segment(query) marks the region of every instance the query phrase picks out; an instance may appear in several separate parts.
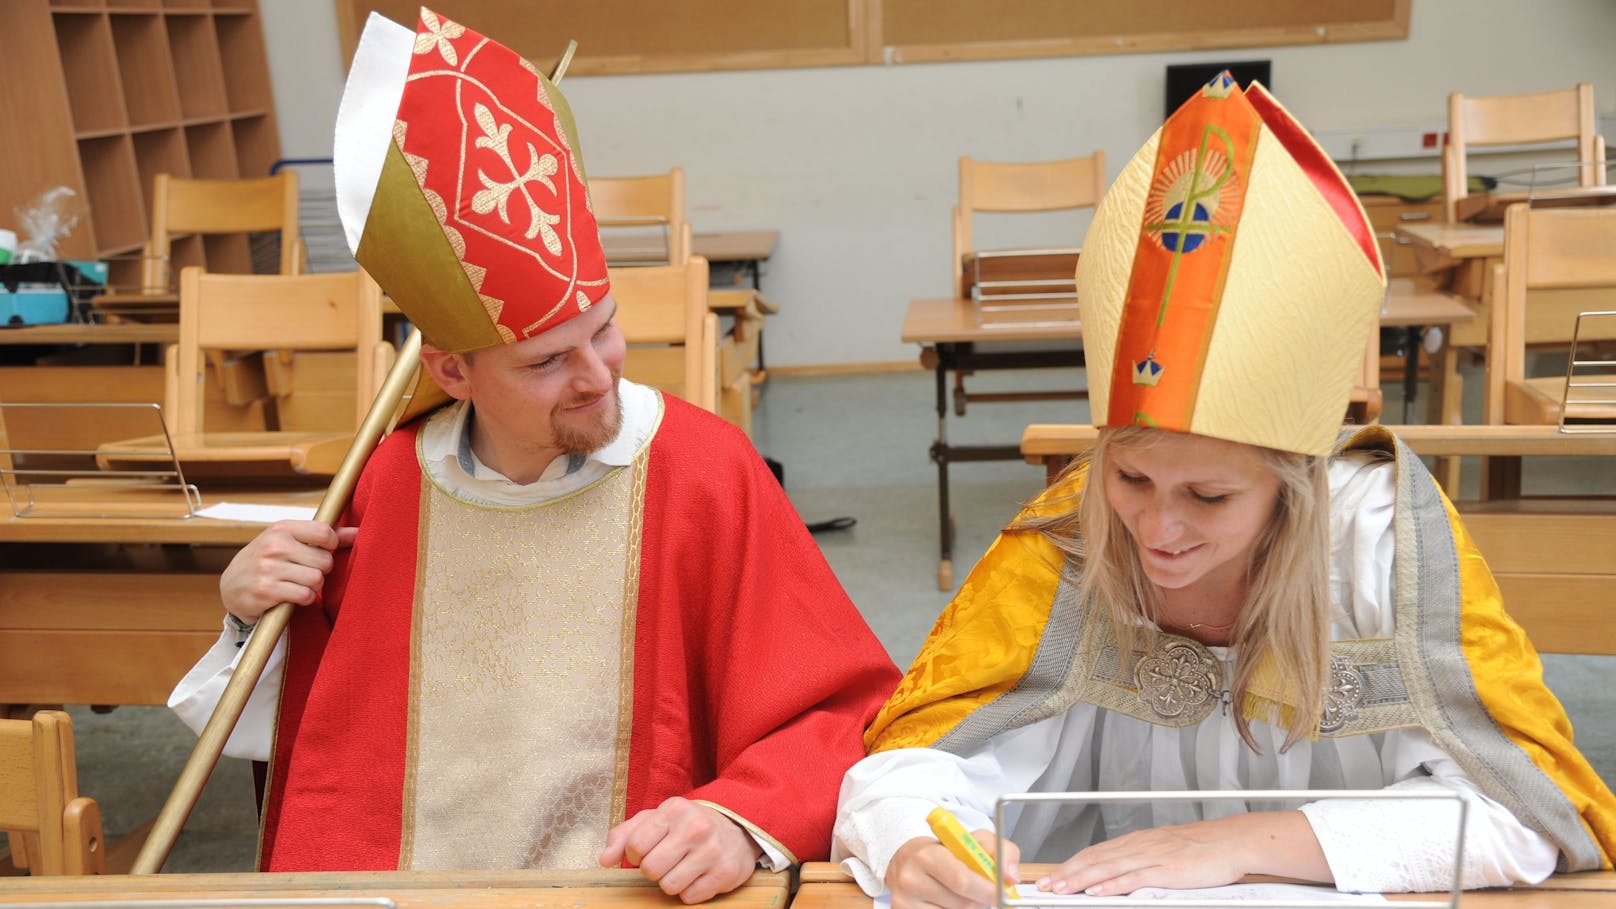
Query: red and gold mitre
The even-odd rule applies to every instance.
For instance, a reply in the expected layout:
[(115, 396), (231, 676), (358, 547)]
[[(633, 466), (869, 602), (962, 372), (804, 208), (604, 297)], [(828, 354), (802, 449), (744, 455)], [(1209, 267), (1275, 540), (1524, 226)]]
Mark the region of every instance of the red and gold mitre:
[(1225, 72), (1179, 109), (1127, 164), (1099, 205), (1084, 244), (1076, 274), (1093, 422), (1100, 426), (1147, 425), (1306, 454), (1326, 455), (1334, 444), (1384, 298), (1385, 274), (1373, 232), (1357, 198), (1323, 150), (1259, 83), (1243, 92)]
[(579, 314), (604, 297), (609, 288), (605, 258), (588, 198), (572, 113), (560, 91), (532, 64), (501, 44), (423, 8), (415, 32), (372, 13), (357, 47), (338, 117), (334, 161), (339, 210), (353, 255), (433, 344), (454, 353), (529, 338)]

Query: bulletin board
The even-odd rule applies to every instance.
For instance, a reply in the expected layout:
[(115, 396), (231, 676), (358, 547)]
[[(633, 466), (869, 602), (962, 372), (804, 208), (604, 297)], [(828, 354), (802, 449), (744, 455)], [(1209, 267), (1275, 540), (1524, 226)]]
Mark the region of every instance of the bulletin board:
[(878, 46), (886, 63), (1171, 51), (1400, 39), (1408, 37), (1411, 0), (1242, 0), (1236, 3), (1204, 3), (1175, 0), (872, 0), (880, 5)]
[[(588, 74), (755, 69), (858, 64), (869, 56), (858, 42), (867, 33), (856, 18), (865, 14), (865, 0), (434, 0), (428, 4), (435, 12), (497, 39), (547, 71), (573, 38), (580, 44), (567, 72), (577, 75)], [(345, 62), (350, 60), (365, 19), (372, 10), (413, 29), (419, 18), (420, 0), (336, 0)]]
[[(1412, 0), (1241, 0), (1237, 3), (1187, 3), (1182, 0), (436, 0), (430, 4), (439, 13), (497, 38), (543, 67), (557, 59), (571, 37), (580, 42), (569, 72), (591, 74), (725, 70), (1129, 53), (1406, 39)], [(418, 20), (419, 0), (335, 0), (345, 59), (349, 59), (366, 16), (373, 10), (411, 27)]]

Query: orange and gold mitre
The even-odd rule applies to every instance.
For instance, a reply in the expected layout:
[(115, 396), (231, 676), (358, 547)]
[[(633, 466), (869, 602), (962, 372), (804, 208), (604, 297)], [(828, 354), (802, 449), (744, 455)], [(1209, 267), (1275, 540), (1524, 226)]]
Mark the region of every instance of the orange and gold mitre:
[(423, 8), (415, 32), (372, 13), (359, 41), (338, 116), (333, 158), (339, 210), (353, 254), (431, 343), (454, 353), (530, 338), (581, 313), (606, 295), (609, 285), (597, 224), (591, 211), (572, 112), (558, 89), (531, 63), (495, 41)]
[(1384, 298), (1385, 273), (1374, 235), (1357, 198), (1323, 150), (1259, 83), (1243, 92), (1225, 72), (1174, 113), (1124, 168), (1099, 205), (1083, 246), (1076, 275), (1093, 423), (1102, 426), (1147, 425), (1306, 454), (1327, 454), (1334, 444)]

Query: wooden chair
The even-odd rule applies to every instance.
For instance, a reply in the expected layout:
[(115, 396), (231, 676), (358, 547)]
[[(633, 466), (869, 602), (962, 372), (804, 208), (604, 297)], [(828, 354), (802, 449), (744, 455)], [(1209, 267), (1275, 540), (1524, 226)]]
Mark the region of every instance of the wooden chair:
[(106, 874), (105, 844), (99, 807), (94, 800), (78, 794), (75, 754), (71, 721), (66, 712), (46, 710), (36, 713), (32, 719), (0, 719), (0, 829), (8, 833), (12, 864), (35, 875)]
[[(681, 264), (691, 255), (690, 226), (685, 217), (684, 182), (682, 168), (674, 167), (664, 174), (630, 177), (600, 177), (589, 180), (591, 208), (597, 222), (603, 230), (603, 240), (610, 264)], [(618, 228), (658, 228), (662, 234), (661, 250), (639, 242), (619, 244), (612, 242), (613, 235), (605, 232)]]
[(222, 180), (188, 179), (159, 173), (154, 179), (151, 234), (146, 247), (142, 283), (147, 291), (158, 292), (173, 290), (173, 242), (178, 235), (195, 234), (202, 237), (208, 272), (243, 274), (254, 272), (246, 234), (254, 232), (277, 232), (281, 235), (277, 273), (287, 275), (302, 271), (303, 251), (298, 232), (298, 176), (288, 169), (272, 177)]
[[(185, 470), (241, 477), (291, 473), (327, 475), (334, 471), (391, 364), (394, 351), (383, 339), (380, 290), (364, 271), (310, 275), (217, 275), (190, 266), (181, 272), (180, 342), (168, 351), (164, 411), (176, 456)], [(270, 403), (269, 430), (259, 432), (220, 431), (214, 419), (219, 408), (208, 406), (208, 388), (214, 374), (206, 365), (210, 351), (264, 351), (263, 386), (237, 392), (242, 397)], [(131, 452), (161, 440), (131, 440), (102, 447)]]
[(243, 274), (270, 269), (255, 269), (249, 233), (279, 233), (279, 247), (275, 274), (300, 274), (306, 254), (299, 235), (297, 174), (289, 169), (270, 177), (250, 179), (188, 179), (160, 172), (153, 179), (150, 232), (141, 252), (139, 289), (112, 291), (95, 298), (91, 304), (104, 314), (115, 318), (172, 319), (177, 305), (175, 276), (183, 266), (198, 265), (214, 272)]
[(1579, 187), (1605, 185), (1605, 148), (1595, 120), (1592, 84), (1581, 83), (1568, 89), (1523, 94), (1492, 96), (1467, 96), (1455, 91), (1448, 98), (1448, 145), (1443, 149), (1442, 168), (1447, 221), (1457, 221), (1460, 202), (1468, 196), (1466, 155), (1473, 146), (1539, 144), (1575, 140)]
[(1097, 205), (1106, 188), (1104, 151), (1097, 150), (1089, 157), (1044, 162), (1012, 163), (977, 161), (967, 156), (959, 159), (959, 197), (953, 212), (953, 260), (955, 297), (965, 297), (965, 273), (963, 265), (966, 255), (974, 251), (973, 216), (975, 212), (1045, 212), (1091, 208)]
[[(691, 226), (685, 217), (684, 178), (682, 168), (674, 167), (665, 174), (633, 177), (601, 177), (589, 182), (592, 210), (602, 230), (602, 241), (615, 274), (624, 267), (684, 263), (693, 255)], [(709, 308), (730, 318), (729, 329), (718, 333), (718, 413), (751, 436), (752, 389), (767, 378), (756, 365), (765, 315), (777, 313), (779, 309), (755, 290), (737, 287), (711, 290), (707, 297)], [(655, 240), (646, 238), (645, 228), (656, 228), (660, 234)], [(631, 232), (619, 236), (614, 229)]]
[[(1616, 394), (1605, 404), (1574, 404), (1562, 410), (1568, 382), (1563, 370), (1552, 376), (1528, 377), (1526, 364), (1528, 348), (1569, 348), (1579, 312), (1616, 309), (1616, 208), (1533, 208), (1521, 203), (1509, 207), (1505, 217), (1503, 265), (1494, 270), (1495, 298), (1502, 302), (1490, 327), (1487, 401), (1488, 423), (1517, 424), (1559, 423), (1562, 419), (1609, 420), (1616, 411)], [(1608, 321), (1585, 320), (1581, 341), (1616, 341), (1616, 332)]]
[(717, 386), (718, 320), (708, 308), (707, 295), (708, 268), (705, 258), (692, 257), (683, 264), (611, 269), (612, 295), (618, 303), (616, 320), (629, 346), (623, 373), (631, 380), (663, 390), (711, 412), (717, 412)]

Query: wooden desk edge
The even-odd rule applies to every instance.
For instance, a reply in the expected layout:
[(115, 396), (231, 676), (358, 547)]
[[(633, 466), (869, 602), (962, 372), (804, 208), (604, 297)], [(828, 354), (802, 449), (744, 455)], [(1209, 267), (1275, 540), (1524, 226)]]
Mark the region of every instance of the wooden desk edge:
[[(252, 895), (339, 892), (348, 897), (478, 889), (483, 890), (546, 891), (566, 889), (641, 890), (650, 898), (647, 905), (679, 905), (677, 900), (664, 894), (636, 869), (603, 869), (574, 872), (519, 871), (232, 873), (26, 878), (9, 879), (0, 895), (0, 905), (68, 897), (77, 900), (103, 896), (146, 898), (161, 894), (216, 894), (226, 898)], [(789, 876), (783, 872), (759, 871), (728, 896), (782, 908), (789, 889)]]
[[(1616, 430), (1594, 433), (1561, 433), (1556, 426), (1518, 426), (1422, 424), (1400, 425), (1385, 424), (1386, 428), (1421, 455), (1492, 456), (1616, 456)], [(1029, 464), (1043, 464), (1054, 458), (1071, 457), (1092, 447), (1099, 431), (1094, 426), (1079, 424), (1030, 424), (1024, 432), (1021, 445), (1024, 457)]]
[[(858, 899), (867, 900), (851, 877), (837, 864), (826, 862), (813, 862), (802, 865), (800, 880), (803, 886), (793, 904), (792, 909), (828, 909), (829, 902), (815, 896), (832, 896), (836, 902), (850, 905)], [(1490, 892), (1511, 892), (1530, 893), (1546, 891), (1573, 891), (1616, 892), (1616, 871), (1588, 871), (1553, 875), (1539, 884), (1504, 888), (1493, 888)], [(1028, 864), (1020, 870), (1024, 883), (1035, 880), (1053, 866), (1045, 864)], [(1418, 899), (1421, 894), (1387, 894), (1392, 899)], [(1279, 880), (1263, 877), (1257, 880)]]

